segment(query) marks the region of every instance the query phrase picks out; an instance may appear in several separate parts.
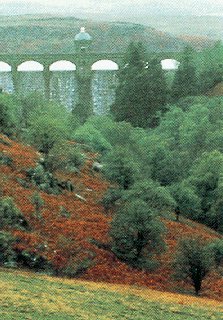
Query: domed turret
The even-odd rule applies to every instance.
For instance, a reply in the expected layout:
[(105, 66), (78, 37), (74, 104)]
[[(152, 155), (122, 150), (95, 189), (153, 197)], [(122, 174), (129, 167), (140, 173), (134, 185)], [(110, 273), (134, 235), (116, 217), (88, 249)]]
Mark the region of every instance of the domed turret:
[(86, 32), (85, 31), (85, 27), (81, 27), (80, 31), (75, 37), (75, 41), (91, 41), (92, 39), (92, 37)]

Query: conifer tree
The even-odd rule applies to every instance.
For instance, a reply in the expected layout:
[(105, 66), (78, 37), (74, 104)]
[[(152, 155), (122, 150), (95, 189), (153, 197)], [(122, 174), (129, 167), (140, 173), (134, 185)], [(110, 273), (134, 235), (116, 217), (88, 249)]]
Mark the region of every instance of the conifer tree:
[(158, 111), (165, 105), (167, 92), (165, 80), (161, 65), (158, 60), (152, 59), (148, 62), (146, 56), (143, 46), (140, 44), (131, 44), (127, 51), (125, 59), (125, 68), (119, 72), (119, 84), (116, 91), (116, 97), (115, 102), (112, 107), (111, 111), (117, 121), (129, 121), (133, 126), (146, 127), (150, 126), (154, 123), (154, 119), (156, 115), (156, 111)]
[(180, 65), (177, 71), (176, 71), (172, 87), (172, 96), (173, 100), (177, 100), (182, 97), (191, 96), (196, 95), (198, 92), (198, 83), (195, 63), (194, 60), (194, 51), (191, 47), (187, 46), (184, 50), (180, 64)]

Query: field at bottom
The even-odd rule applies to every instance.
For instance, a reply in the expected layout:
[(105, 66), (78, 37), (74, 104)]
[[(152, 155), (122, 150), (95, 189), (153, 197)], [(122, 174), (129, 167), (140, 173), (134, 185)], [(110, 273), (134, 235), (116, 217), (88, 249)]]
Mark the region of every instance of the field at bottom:
[(223, 303), (213, 300), (183, 295), (157, 291), (144, 288), (133, 287), (122, 285), (89, 282), (78, 280), (71, 280), (51, 277), (44, 275), (39, 275), (28, 272), (0, 269), (0, 319), (7, 320), (71, 320), (79, 319), (100, 320), (100, 319), (109, 320), (117, 319), (123, 320), (127, 319), (138, 320), (150, 319), (152, 320), (205, 319), (223, 319)]

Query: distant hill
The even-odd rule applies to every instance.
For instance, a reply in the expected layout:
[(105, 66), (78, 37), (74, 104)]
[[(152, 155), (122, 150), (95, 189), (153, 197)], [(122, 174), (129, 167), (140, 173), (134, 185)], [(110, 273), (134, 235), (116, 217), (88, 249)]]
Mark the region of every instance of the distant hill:
[[(0, 26), (0, 53), (70, 53), (74, 52), (74, 36), (78, 33), (81, 26), (85, 26), (87, 31), (93, 36), (93, 51), (114, 52), (124, 52), (131, 41), (141, 41), (149, 51), (155, 52), (166, 51), (180, 51), (191, 39), (177, 38), (167, 33), (161, 32), (151, 27), (135, 23), (123, 22), (98, 22), (87, 20), (78, 19), (74, 17), (34, 16), (30, 15), (20, 16), (1, 17)], [(192, 45), (198, 49), (210, 45), (212, 42), (206, 39), (199, 41), (198, 45), (192, 40)]]
[(223, 40), (223, 15), (198, 15), (188, 15), (186, 14), (182, 15), (178, 14), (172, 15), (168, 15), (160, 13), (155, 15), (151, 13), (149, 14), (145, 14), (141, 13), (140, 15), (134, 15), (123, 17), (123, 20), (126, 21), (136, 22), (140, 21), (141, 24), (152, 26), (158, 30), (169, 33), (176, 37), (181, 37), (181, 35), (205, 37), (214, 40)]

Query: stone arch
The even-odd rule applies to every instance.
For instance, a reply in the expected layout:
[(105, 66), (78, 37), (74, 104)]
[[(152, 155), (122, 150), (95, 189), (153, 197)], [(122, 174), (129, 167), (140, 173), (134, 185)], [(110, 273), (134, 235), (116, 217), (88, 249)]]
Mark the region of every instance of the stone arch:
[(44, 66), (40, 63), (36, 61), (32, 60), (28, 61), (26, 61), (22, 63), (19, 66), (18, 64), (17, 70), (20, 71), (29, 71), (27, 72), (36, 71), (42, 71), (44, 70)]
[(118, 64), (115, 62), (111, 60), (107, 59), (101, 59), (103, 60), (99, 60), (93, 63), (91, 67), (91, 70), (95, 71), (98, 70), (118, 70), (119, 68)]
[(177, 70), (180, 64), (180, 62), (174, 59), (168, 58), (167, 59), (163, 59), (161, 62), (162, 68), (164, 70)]
[(52, 71), (75, 71), (76, 69), (76, 65), (73, 63), (69, 61), (65, 60), (61, 60), (57, 61), (51, 64), (49, 68), (51, 72)]
[(11, 72), (12, 68), (8, 63), (1, 61), (0, 62), (0, 72)]

